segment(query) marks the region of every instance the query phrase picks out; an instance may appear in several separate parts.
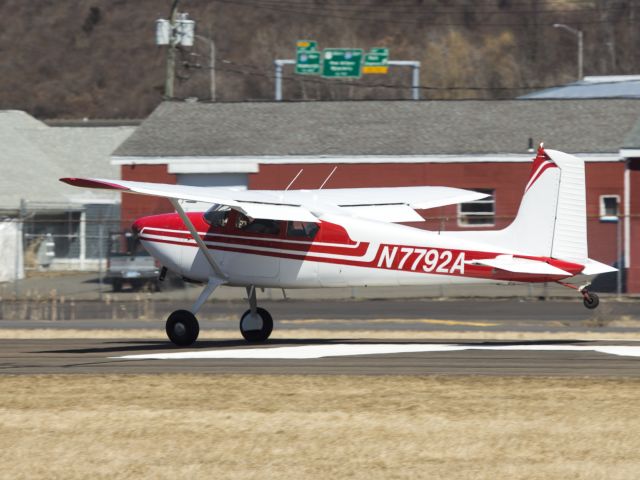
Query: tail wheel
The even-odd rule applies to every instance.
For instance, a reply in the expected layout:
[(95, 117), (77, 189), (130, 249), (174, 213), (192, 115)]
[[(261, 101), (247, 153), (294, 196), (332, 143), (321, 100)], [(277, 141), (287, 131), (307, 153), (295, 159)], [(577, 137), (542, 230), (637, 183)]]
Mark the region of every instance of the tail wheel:
[(166, 332), (171, 342), (178, 346), (189, 346), (195, 342), (199, 333), (199, 324), (195, 316), (189, 310), (177, 310), (170, 315), (166, 323)]
[(247, 310), (242, 316), (240, 322), (240, 330), (243, 337), (250, 343), (258, 343), (266, 341), (269, 337), (273, 329), (273, 321), (271, 316), (268, 311), (262, 308), (258, 307), (255, 314), (252, 314), (251, 310)]
[(584, 297), (583, 302), (585, 307), (588, 309), (594, 309), (598, 307), (599, 303), (599, 298), (597, 294), (590, 292), (585, 292), (583, 293)]

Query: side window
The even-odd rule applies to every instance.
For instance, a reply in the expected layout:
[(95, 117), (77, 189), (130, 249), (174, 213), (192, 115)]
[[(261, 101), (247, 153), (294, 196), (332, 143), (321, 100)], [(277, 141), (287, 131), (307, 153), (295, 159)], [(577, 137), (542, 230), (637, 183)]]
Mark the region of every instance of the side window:
[(617, 222), (619, 214), (619, 205), (620, 199), (619, 195), (600, 195), (600, 221), (607, 222)]
[(311, 222), (289, 221), (287, 231), (287, 236), (292, 238), (313, 239), (315, 236), (319, 228), (316, 223)]
[(458, 204), (458, 225), (466, 227), (482, 227), (493, 226), (495, 223), (495, 198), (493, 189), (472, 189), (475, 191), (488, 194), (491, 196), (482, 199)]
[(280, 232), (279, 222), (268, 219), (254, 219), (239, 213), (236, 220), (236, 228), (245, 232), (265, 234), (274, 235), (278, 235)]

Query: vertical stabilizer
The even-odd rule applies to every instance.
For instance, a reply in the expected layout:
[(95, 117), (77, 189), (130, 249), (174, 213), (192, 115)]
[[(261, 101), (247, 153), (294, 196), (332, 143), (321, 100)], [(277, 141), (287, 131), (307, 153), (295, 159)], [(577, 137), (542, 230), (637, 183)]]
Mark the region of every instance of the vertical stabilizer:
[(518, 213), (513, 222), (504, 230), (497, 232), (499, 236), (496, 241), (506, 247), (524, 254), (542, 256), (551, 256), (555, 228), (561, 177), (560, 168), (552, 161), (541, 146), (533, 162)]
[(513, 222), (503, 230), (482, 232), (474, 232), (474, 238), (498, 245), (513, 252), (526, 255), (541, 256), (582, 263), (587, 259), (586, 215), (584, 161), (574, 156), (553, 150), (544, 150), (542, 144), (534, 160), (517, 215)]

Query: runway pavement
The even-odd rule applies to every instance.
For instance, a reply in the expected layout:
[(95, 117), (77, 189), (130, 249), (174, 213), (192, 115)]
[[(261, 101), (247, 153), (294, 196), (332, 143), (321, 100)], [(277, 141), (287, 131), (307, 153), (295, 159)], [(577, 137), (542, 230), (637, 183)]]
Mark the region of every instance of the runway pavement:
[(618, 341), (535, 341), (529, 342), (435, 341), (334, 340), (312, 339), (274, 340), (260, 346), (252, 346), (240, 341), (200, 341), (189, 349), (178, 349), (163, 341), (126, 339), (116, 340), (59, 339), (55, 340), (0, 340), (0, 372), (7, 374), (88, 374), (182, 373), (233, 374), (262, 374), (417, 375), (432, 374), (455, 375), (595, 376), (640, 377), (640, 342)]
[[(624, 338), (625, 334), (638, 332), (640, 325), (640, 310), (635, 302), (611, 302), (594, 311), (586, 310), (578, 301), (468, 300), (461, 301), (397, 300), (362, 301), (295, 301), (262, 303), (274, 316), (276, 329), (285, 339), (288, 331), (295, 340), (274, 339), (261, 346), (251, 346), (240, 340), (199, 340), (193, 348), (177, 349), (164, 340), (137, 339), (125, 333), (129, 329), (157, 330), (160, 339), (164, 330), (164, 313), (159, 312), (150, 320), (72, 320), (53, 322), (22, 320), (0, 320), (0, 329), (121, 329), (126, 331), (116, 339), (0, 339), (0, 372), (7, 374), (75, 373), (153, 373), (350, 374), (437, 374), (615, 376), (640, 376), (640, 341), (567, 341), (487, 342), (483, 340), (453, 340), (456, 332), (463, 331), (485, 339), (503, 332), (527, 333), (527, 338), (546, 338), (560, 332), (565, 339), (569, 331), (579, 339), (582, 332), (601, 332), (611, 338)], [(202, 330), (217, 331), (238, 331), (237, 315), (247, 307), (238, 301), (207, 304), (201, 324)], [(379, 339), (358, 339), (358, 331), (376, 331)], [(313, 331), (333, 338), (300, 338), (304, 331)], [(440, 332), (436, 340), (428, 340), (429, 331)], [(411, 339), (411, 332), (421, 331), (421, 340)], [(443, 331), (453, 339), (441, 341)], [(393, 332), (393, 336), (386, 337), (384, 332)]]

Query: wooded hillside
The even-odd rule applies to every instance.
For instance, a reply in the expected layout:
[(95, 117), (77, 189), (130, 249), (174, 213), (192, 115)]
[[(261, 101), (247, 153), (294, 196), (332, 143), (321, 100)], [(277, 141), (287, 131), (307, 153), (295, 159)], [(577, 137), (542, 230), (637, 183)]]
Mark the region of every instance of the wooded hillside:
[[(559, 22), (584, 31), (585, 53), (585, 75), (626, 74), (640, 73), (638, 53), (640, 0), (453, 0), (181, 0), (180, 8), (196, 21), (198, 34), (215, 40), (217, 101), (273, 100), (273, 59), (294, 57), (296, 39), (314, 39), (320, 47), (389, 47), (392, 59), (421, 60), (421, 97), (427, 99), (490, 98), (511, 98), (537, 88), (570, 82), (576, 78), (576, 36), (551, 26)], [(155, 46), (155, 19), (168, 17), (171, 0), (1, 0), (0, 5), (0, 108), (23, 109), (40, 118), (143, 118), (163, 99), (165, 48)], [(288, 100), (374, 99), (410, 99), (410, 70), (397, 68), (387, 75), (371, 75), (349, 82), (297, 76), (289, 66), (285, 70), (284, 97)], [(208, 43), (197, 40), (194, 49), (181, 51), (176, 93), (179, 98), (209, 99)], [(202, 68), (187, 68), (186, 64), (201, 64)]]

